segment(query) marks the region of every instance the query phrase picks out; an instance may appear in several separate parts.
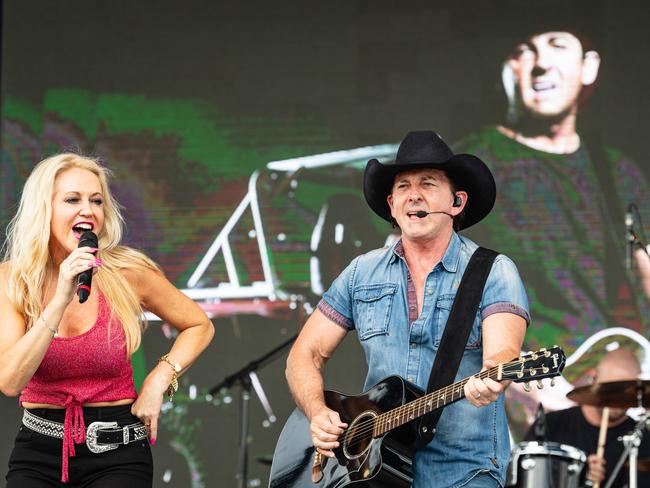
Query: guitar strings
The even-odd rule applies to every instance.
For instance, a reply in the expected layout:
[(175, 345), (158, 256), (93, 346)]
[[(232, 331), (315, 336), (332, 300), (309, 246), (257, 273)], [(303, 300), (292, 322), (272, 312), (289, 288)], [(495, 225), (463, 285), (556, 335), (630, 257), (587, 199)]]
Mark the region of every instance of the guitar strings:
[[(354, 433), (355, 441), (347, 443), (347, 446), (353, 446), (367, 439), (365, 436), (374, 430), (374, 424), (378, 417), (373, 418), (357, 425), (361, 427), (359, 431)], [(477, 376), (484, 378), (489, 376), (493, 371), (492, 369), (479, 373)], [(463, 385), (469, 380), (467, 379), (450, 386), (456, 386)], [(389, 411), (394, 413), (398, 410), (404, 410), (405, 405)], [(337, 439), (341, 440), (349, 430), (349, 428)], [(535, 371), (539, 370), (543, 370), (543, 368), (528, 368)], [(400, 425), (403, 425), (414, 419), (414, 418), (401, 423)], [(425, 397), (422, 397), (412, 403), (415, 403)], [(509, 366), (504, 362), (504, 369)], [(464, 395), (458, 397), (459, 401)], [(390, 413), (386, 412), (383, 415)], [(520, 370), (518, 368), (514, 371)], [(390, 430), (396, 427), (392, 427)], [(498, 369), (497, 367), (493, 369)], [(444, 388), (448, 389), (449, 387)]]
[[(404, 405), (402, 405), (387, 412), (381, 414), (366, 421), (361, 422), (353, 427), (355, 427), (354, 437), (364, 436), (373, 431), (378, 419), (385, 418), (388, 416), (398, 418), (405, 418), (401, 415), (409, 408)], [(459, 387), (464, 385), (468, 380), (467, 378), (457, 383), (450, 385), (432, 393), (436, 393), (438, 398), (446, 397), (446, 393), (450, 390), (455, 390)], [(484, 379), (490, 375), (488, 374), (499, 367), (481, 372), (476, 375), (482, 379)], [(348, 426), (348, 429), (344, 430), (337, 440), (342, 442), (350, 429)], [(414, 405), (429, 395), (428, 394), (408, 404), (409, 406)], [(356, 442), (351, 443), (347, 443), (348, 446), (362, 441), (364, 439), (361, 439)], [(461, 394), (458, 399), (462, 398)]]
[[(410, 409), (403, 405), (383, 414), (379, 416), (360, 423), (354, 427), (359, 430), (353, 433), (355, 441), (346, 443), (347, 446), (353, 446), (367, 439), (366, 435), (374, 431), (374, 427), (378, 418), (385, 416), (392, 412), (392, 416), (399, 410), (406, 412)], [(438, 393), (440, 397), (447, 396), (439, 393), (462, 386), (467, 382), (469, 378), (466, 379), (437, 391), (432, 393)], [(498, 366), (482, 372), (476, 375), (482, 379), (490, 376), (490, 374), (498, 370)], [(348, 428), (336, 439), (340, 441), (345, 438), (346, 434), (350, 429)], [(520, 364), (519, 362), (515, 363), (503, 363), (504, 370), (514, 364)], [(418, 403), (428, 395), (426, 395), (414, 401), (413, 400), (412, 404)], [(397, 426), (404, 425), (415, 418), (406, 420)], [(544, 368), (528, 368), (537, 371)], [(459, 396), (459, 400), (463, 398), (464, 394)], [(521, 368), (516, 368), (511, 371), (517, 371)], [(391, 430), (396, 427), (391, 427)], [(375, 438), (370, 436), (370, 439)]]
[[(353, 435), (354, 441), (346, 443), (349, 447), (355, 445), (367, 439), (367, 434), (373, 432), (378, 419), (385, 417), (404, 418), (401, 414), (408, 415), (408, 410), (415, 410), (416, 403), (418, 412), (421, 405), (425, 407), (428, 402), (422, 402), (431, 395), (431, 404), (436, 395), (438, 400), (441, 398), (446, 397), (448, 393), (459, 390), (459, 400), (465, 396), (461, 389), (470, 378), (467, 378), (458, 382), (426, 395), (406, 405), (401, 406), (355, 425)], [(503, 371), (509, 373), (520, 371), (522, 362), (518, 361), (503, 363)], [(484, 379), (491, 376), (491, 373), (498, 373), (499, 365), (488, 370), (483, 371), (477, 374), (480, 379)], [(342, 443), (350, 429), (349, 427), (336, 439)], [(533, 370), (536, 372), (530, 376), (536, 375), (538, 371), (543, 371), (542, 367), (538, 368), (528, 368), (527, 371)], [(416, 418), (409, 418), (397, 426), (402, 425)], [(396, 427), (392, 427), (385, 432), (387, 432)], [(512, 366), (520, 366), (516, 368), (512, 368)], [(370, 439), (375, 438), (371, 435)]]

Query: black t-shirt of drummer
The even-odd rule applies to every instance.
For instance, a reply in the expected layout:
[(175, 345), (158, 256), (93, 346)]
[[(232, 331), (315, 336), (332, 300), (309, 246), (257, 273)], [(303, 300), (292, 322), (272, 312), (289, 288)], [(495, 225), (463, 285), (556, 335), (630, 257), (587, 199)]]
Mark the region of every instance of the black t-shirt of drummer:
[[(525, 437), (526, 441), (555, 442), (569, 445), (584, 451), (587, 456), (596, 453), (599, 433), (599, 428), (591, 425), (585, 419), (579, 406), (568, 409), (552, 412), (546, 414), (546, 439), (538, 439), (535, 435), (535, 425), (531, 426)], [(633, 419), (627, 418), (625, 422), (608, 430), (605, 447), (606, 477), (601, 486), (605, 486), (624, 449), (623, 443), (618, 438), (632, 431), (636, 425)], [(650, 432), (646, 431), (639, 449), (638, 460), (648, 460), (650, 456)], [(626, 461), (620, 471), (612, 488), (624, 488), (628, 485), (629, 467)], [(650, 487), (650, 472), (638, 470), (638, 487)], [(585, 463), (585, 474), (587, 468)]]

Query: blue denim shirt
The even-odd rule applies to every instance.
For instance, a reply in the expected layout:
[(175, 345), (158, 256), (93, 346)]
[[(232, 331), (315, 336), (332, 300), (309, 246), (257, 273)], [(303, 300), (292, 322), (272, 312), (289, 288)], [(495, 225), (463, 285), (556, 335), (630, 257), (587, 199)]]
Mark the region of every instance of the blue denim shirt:
[[(409, 324), (408, 315), (410, 274), (401, 250), (401, 240), (389, 247), (372, 251), (358, 257), (339, 275), (318, 305), (320, 311), (340, 325), (349, 329), (355, 328), (366, 357), (368, 372), (365, 382), (366, 390), (388, 375), (398, 375), (426, 390), (433, 362), (462, 276), (471, 256), (478, 246), (470, 240), (454, 233), (442, 259), (426, 277), (422, 313)], [(488, 472), (503, 485), (510, 452), (509, 437), (503, 394), (497, 401), (486, 407), (476, 408), (463, 399), (446, 407), (437, 426), (437, 434), (429, 445), (417, 452), (414, 462), (414, 488), (460, 487), (481, 472)], [(525, 290), (514, 263), (504, 255), (499, 255), (493, 264), (455, 381), (471, 376), (482, 369), (482, 321), (492, 313), (509, 312), (522, 316), (529, 323), (528, 302)]]

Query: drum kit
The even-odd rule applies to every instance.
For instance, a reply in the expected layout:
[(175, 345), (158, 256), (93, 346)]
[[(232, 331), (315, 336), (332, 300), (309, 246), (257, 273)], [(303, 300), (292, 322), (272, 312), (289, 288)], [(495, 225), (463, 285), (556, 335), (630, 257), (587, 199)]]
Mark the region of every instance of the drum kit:
[[(612, 472), (609, 480), (605, 480), (604, 488), (610, 488), (622, 467), (629, 470), (629, 488), (640, 488), (637, 482), (638, 471), (650, 471), (650, 459), (638, 459), (638, 450), (645, 430), (650, 428), (650, 416), (647, 410), (650, 400), (650, 380), (636, 380), (596, 383), (574, 389), (566, 396), (571, 400), (581, 404), (603, 407), (603, 421), (600, 428), (597, 453), (602, 455), (607, 427), (608, 408), (635, 408), (644, 409), (644, 413), (639, 417), (634, 430), (618, 439), (623, 445), (623, 452)], [(587, 456), (584, 451), (569, 445), (550, 442), (523, 442), (516, 445), (512, 452), (508, 470), (506, 486), (516, 488), (580, 488), (584, 486), (598, 486), (585, 480)]]

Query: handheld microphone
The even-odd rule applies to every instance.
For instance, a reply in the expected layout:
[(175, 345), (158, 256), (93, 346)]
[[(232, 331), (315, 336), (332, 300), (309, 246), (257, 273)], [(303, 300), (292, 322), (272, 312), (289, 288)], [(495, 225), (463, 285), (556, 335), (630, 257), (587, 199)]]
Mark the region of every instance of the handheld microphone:
[(629, 204), (625, 216), (625, 238), (626, 242), (625, 261), (625, 265), (627, 270), (632, 270), (632, 254), (634, 243), (636, 239), (633, 229), (634, 220), (632, 210), (631, 212), (633, 204)]
[[(76, 292), (79, 298), (79, 303), (84, 303), (88, 298), (91, 292), (91, 288), (93, 269), (89, 268), (78, 275), (77, 280), (77, 287)], [(81, 236), (77, 247), (84, 247), (86, 246), (96, 248), (98, 247), (98, 237), (91, 231), (84, 231)]]
[(447, 215), (453, 219), (454, 217), (453, 215), (447, 212), (441, 211), (435, 211), (427, 212), (423, 210), (420, 210), (414, 213), (419, 218), (424, 218), (428, 216), (430, 214), (439, 213)]

